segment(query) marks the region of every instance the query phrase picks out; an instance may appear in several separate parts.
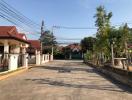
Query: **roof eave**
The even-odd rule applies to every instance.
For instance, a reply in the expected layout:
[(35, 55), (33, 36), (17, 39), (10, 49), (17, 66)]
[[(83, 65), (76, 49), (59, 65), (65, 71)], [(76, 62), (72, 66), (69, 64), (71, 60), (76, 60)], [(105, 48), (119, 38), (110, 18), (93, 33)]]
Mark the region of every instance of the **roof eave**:
[(28, 41), (24, 40), (14, 37), (11, 37), (3, 36), (1, 37), (0, 38), (1, 39), (12, 39), (22, 42), (29, 44), (30, 44)]

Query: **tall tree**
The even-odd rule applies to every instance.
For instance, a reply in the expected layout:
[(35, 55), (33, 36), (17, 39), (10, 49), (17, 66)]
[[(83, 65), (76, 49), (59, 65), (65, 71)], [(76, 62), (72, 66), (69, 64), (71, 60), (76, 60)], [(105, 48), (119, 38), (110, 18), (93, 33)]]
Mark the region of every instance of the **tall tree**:
[(51, 49), (53, 45), (55, 47), (57, 44), (55, 36), (51, 33), (52, 32), (48, 30), (46, 31), (41, 35), (40, 40), (42, 43), (42, 47), (44, 48), (42, 48), (44, 53), (51, 53)]
[(124, 48), (125, 56), (128, 57), (128, 47), (127, 49), (128, 45), (127, 44), (129, 39), (130, 31), (127, 24), (126, 23), (123, 27), (122, 36), (122, 41), (124, 41)]
[(93, 52), (94, 46), (96, 39), (92, 37), (85, 37), (85, 38), (81, 40), (81, 45), (83, 53), (86, 53), (88, 51), (86, 50), (91, 51)]
[(110, 53), (109, 52), (109, 48), (108, 50), (109, 44), (109, 40), (108, 39), (110, 38), (108, 38), (110, 31), (111, 28), (110, 23), (110, 19), (112, 16), (112, 12), (107, 13), (103, 6), (98, 6), (100, 7), (97, 7), (96, 11), (97, 11), (94, 17), (96, 18), (95, 25), (98, 29), (97, 30), (96, 36), (97, 40), (96, 49), (97, 50), (99, 54), (102, 54), (98, 56), (101, 58), (99, 59), (103, 59), (105, 55), (106, 57), (107, 55), (106, 54)]
[(56, 45), (57, 44), (56, 39), (54, 35), (52, 35), (51, 31), (47, 30), (48, 31), (45, 31), (42, 35), (40, 39), (42, 41), (43, 45), (43, 46), (47, 46)]

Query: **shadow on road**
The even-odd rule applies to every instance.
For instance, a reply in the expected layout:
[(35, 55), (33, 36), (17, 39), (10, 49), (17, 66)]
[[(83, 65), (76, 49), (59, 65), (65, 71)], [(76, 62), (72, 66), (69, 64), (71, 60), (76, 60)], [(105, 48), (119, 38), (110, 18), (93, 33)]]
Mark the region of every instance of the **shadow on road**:
[[(48, 78), (40, 79), (26, 79), (26, 81), (32, 81), (38, 84), (46, 84), (54, 86), (60, 86), (72, 88), (81, 88), (90, 89), (103, 90), (110, 91), (125, 92), (132, 93), (132, 88), (129, 87), (123, 84), (118, 81), (114, 80), (110, 77), (103, 74), (98, 71), (97, 69), (93, 68), (81, 67), (83, 68), (72, 67), (74, 68), (70, 67), (72, 68), (68, 67), (60, 67), (44, 66), (40, 66), (35, 68), (39, 68), (51, 70), (55, 70), (59, 72), (57, 73), (62, 73), (60, 72), (66, 73), (68, 72), (69, 73), (73, 71), (84, 71), (90, 73), (96, 73), (97, 75), (98, 76), (94, 75), (96, 76), (93, 75), (89, 77), (97, 77), (101, 76), (111, 82), (117, 86), (118, 87), (116, 87), (113, 85), (102, 85), (84, 84), (86, 85), (82, 84), (75, 84), (67, 83), (63, 81), (60, 81)], [(119, 87), (121, 89), (116, 88)]]
[(73, 67), (74, 68), (70, 67), (66, 67), (68, 66), (63, 67), (59, 67), (47, 66), (38, 66), (40, 67), (35, 67), (33, 68), (38, 68), (51, 70), (55, 70), (59, 72), (64, 71), (62, 72), (66, 72), (79, 71), (84, 71), (92, 73), (96, 73), (94, 72), (95, 70), (94, 69), (85, 67), (81, 68)]
[(123, 90), (121, 90), (117, 88), (114, 87), (116, 86), (110, 85), (95, 85), (89, 84), (85, 85), (79, 84), (74, 84), (66, 83), (62, 81), (56, 81), (52, 79), (47, 78), (45, 79), (26, 79), (26, 81), (32, 81), (38, 84), (46, 84), (54, 86), (68, 87), (71, 88), (80, 88), (91, 89), (100, 90), (113, 91), (122, 92), (126, 92)]

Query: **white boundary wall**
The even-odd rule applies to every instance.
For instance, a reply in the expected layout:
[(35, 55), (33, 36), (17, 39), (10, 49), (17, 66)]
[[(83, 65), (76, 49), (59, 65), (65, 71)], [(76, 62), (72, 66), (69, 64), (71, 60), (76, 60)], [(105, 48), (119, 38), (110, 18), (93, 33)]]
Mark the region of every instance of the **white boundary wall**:
[[(18, 58), (19, 54), (9, 54), (9, 61), (8, 66), (10, 71), (11, 70), (12, 72), (12, 70), (16, 70), (18, 67)], [(28, 68), (28, 54), (24, 54), (23, 57), (22, 62), (22, 66), (26, 68)]]
[(46, 62), (53, 61), (53, 56), (49, 54), (44, 54), (42, 55), (41, 56), (41, 64), (48, 63)]

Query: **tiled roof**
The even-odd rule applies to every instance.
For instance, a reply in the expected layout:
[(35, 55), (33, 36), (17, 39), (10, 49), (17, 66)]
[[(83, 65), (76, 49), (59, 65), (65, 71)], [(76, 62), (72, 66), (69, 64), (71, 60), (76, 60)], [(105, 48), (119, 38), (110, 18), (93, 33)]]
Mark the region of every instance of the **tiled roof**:
[(73, 50), (73, 49), (77, 48), (77, 49), (81, 50), (81, 46), (78, 44), (72, 44), (68, 45), (69, 48)]
[(41, 49), (41, 45), (39, 40), (28, 40), (29, 44), (30, 42), (30, 47), (35, 49), (40, 50)]
[(28, 43), (27, 39), (25, 39), (23, 38), (24, 34), (19, 33), (21, 34), (19, 34), (15, 26), (0, 26), (0, 38), (3, 39), (13, 39), (23, 42)]
[(23, 33), (19, 33), (19, 37), (23, 39), (27, 40), (27, 38), (25, 34)]

